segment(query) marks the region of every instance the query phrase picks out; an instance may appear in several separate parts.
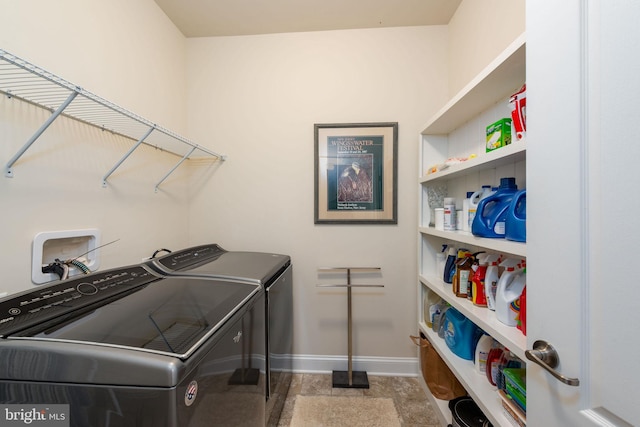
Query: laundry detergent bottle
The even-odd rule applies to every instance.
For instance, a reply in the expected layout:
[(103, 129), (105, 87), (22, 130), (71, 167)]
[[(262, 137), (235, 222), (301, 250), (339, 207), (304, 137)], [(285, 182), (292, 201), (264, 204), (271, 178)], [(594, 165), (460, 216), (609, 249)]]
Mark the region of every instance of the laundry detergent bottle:
[(455, 274), (456, 268), (457, 252), (456, 247), (449, 247), (447, 252), (447, 256), (443, 273), (443, 281), (450, 284), (453, 282), (453, 278)]
[[(520, 309), (517, 328), (526, 336), (526, 286), (525, 286), (520, 297)], [(525, 273), (526, 275), (526, 268)]]
[(495, 297), (497, 289), (497, 285), (499, 280), (499, 264), (501, 260), (499, 254), (490, 254), (486, 256), (485, 261), (487, 264), (484, 281), (484, 291), (486, 298), (487, 307), (491, 310), (495, 311)]
[(526, 283), (526, 270), (522, 268), (519, 260), (511, 259), (507, 259), (500, 265), (505, 264), (506, 269), (500, 277), (496, 293), (496, 307), (495, 312), (499, 321), (509, 326), (517, 326), (519, 311), (519, 300)]
[(486, 253), (477, 255), (478, 264), (475, 269), (472, 279), (471, 299), (474, 305), (481, 306), (487, 306), (487, 300), (485, 292), (485, 278), (488, 265), (487, 260), (491, 255)]
[(469, 201), (468, 222), (468, 231), (470, 231), (476, 214), (478, 205), (480, 201), (493, 193), (491, 185), (482, 185), (481, 189), (473, 193), (468, 197)]
[(480, 237), (491, 238), (505, 238), (505, 224), (508, 211), (512, 200), (517, 191), (517, 186), (513, 177), (507, 178), (501, 178), (500, 185), (495, 193), (481, 200), (478, 204), (477, 210), (472, 225), (472, 234)]
[(519, 190), (514, 196), (507, 212), (505, 226), (505, 238), (509, 240), (520, 242), (526, 242), (526, 190)]
[(472, 254), (466, 253), (464, 258), (458, 259), (456, 271), (456, 277), (453, 283), (453, 292), (458, 297), (467, 298), (469, 293), (469, 287), (474, 273), (472, 269), (475, 259)]

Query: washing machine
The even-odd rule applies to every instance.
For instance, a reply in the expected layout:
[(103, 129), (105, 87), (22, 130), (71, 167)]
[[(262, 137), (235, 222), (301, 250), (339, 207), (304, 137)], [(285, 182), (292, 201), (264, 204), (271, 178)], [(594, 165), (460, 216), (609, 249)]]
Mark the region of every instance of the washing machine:
[(0, 426), (7, 417), (53, 416), (72, 427), (156, 427), (265, 426), (266, 368), (264, 289), (259, 284), (228, 279), (205, 279), (194, 277), (161, 277), (141, 265), (134, 265), (95, 273), (45, 285), (0, 300), (0, 404)]
[(153, 258), (146, 264), (150, 269), (168, 277), (175, 275), (233, 280), (258, 284), (264, 288), (266, 295), (265, 301), (267, 349), (267, 400), (271, 400), (268, 406), (267, 420), (277, 421), (291, 382), (292, 363), (293, 323), (292, 313), (293, 307), (293, 297), (292, 266), (290, 256), (286, 255), (260, 252), (240, 251), (227, 251), (217, 244), (205, 244), (175, 251), (164, 249), (168, 254)]

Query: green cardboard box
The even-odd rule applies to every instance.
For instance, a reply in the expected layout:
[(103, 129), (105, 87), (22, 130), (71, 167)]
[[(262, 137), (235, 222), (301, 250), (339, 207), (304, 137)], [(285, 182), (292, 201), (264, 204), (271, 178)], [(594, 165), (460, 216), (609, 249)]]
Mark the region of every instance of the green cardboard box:
[(512, 120), (509, 118), (504, 118), (486, 127), (486, 152), (489, 152), (501, 147), (511, 144), (511, 126)]

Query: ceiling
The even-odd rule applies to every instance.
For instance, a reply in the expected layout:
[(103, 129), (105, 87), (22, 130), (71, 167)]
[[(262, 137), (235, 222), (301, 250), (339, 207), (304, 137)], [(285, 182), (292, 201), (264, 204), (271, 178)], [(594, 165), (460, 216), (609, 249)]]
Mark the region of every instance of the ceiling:
[(154, 0), (158, 5), (186, 37), (207, 37), (332, 30), (431, 25), (447, 25), (462, 0)]

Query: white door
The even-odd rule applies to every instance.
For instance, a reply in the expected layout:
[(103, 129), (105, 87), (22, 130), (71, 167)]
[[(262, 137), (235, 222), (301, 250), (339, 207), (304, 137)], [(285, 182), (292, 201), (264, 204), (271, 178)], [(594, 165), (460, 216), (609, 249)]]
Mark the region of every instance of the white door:
[(640, 338), (635, 334), (640, 322), (640, 255), (640, 67), (640, 2), (636, 0), (528, 0), (527, 5), (527, 102), (528, 111), (527, 186), (528, 251), (527, 264), (527, 342), (530, 350), (535, 340), (545, 340), (556, 348), (559, 358), (558, 373), (580, 381), (578, 386), (566, 385), (532, 362), (527, 365), (528, 426), (640, 426), (640, 401), (637, 397), (640, 384)]

